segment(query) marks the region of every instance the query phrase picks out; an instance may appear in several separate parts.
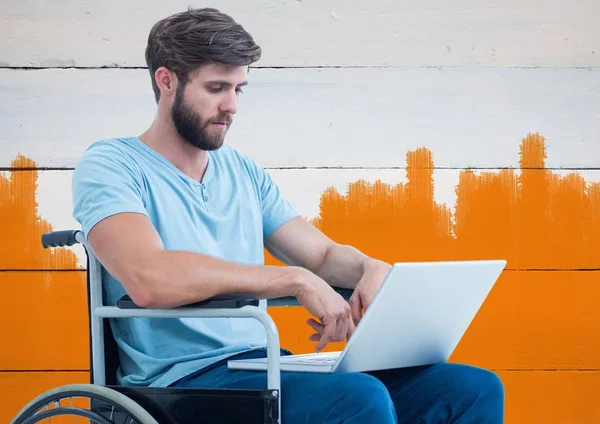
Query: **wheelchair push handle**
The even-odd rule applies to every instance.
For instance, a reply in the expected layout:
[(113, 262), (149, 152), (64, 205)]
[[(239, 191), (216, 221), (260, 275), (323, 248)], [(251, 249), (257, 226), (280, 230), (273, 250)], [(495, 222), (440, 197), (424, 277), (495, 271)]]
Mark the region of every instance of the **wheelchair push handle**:
[(81, 231), (77, 230), (63, 230), (61, 231), (55, 231), (49, 232), (42, 234), (42, 244), (44, 248), (52, 247), (56, 247), (71, 246), (75, 244), (79, 243), (76, 239), (76, 235)]

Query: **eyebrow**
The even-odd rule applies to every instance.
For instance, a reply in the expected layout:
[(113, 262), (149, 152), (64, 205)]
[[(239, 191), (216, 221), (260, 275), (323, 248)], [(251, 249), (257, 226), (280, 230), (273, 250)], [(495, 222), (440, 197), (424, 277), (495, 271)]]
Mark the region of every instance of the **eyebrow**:
[[(213, 81), (208, 81), (205, 83), (206, 85), (215, 84), (223, 85), (228, 87), (232, 85), (230, 82), (222, 80), (211, 80)], [(248, 81), (245, 81), (237, 85), (238, 87), (245, 86), (248, 84)]]

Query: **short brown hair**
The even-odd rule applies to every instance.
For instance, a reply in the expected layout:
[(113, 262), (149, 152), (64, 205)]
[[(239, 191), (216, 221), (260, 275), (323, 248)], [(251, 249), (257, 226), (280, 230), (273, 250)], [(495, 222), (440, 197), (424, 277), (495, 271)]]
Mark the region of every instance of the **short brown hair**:
[(249, 33), (229, 16), (213, 8), (196, 9), (190, 8), (187, 10), (167, 17), (157, 22), (152, 28), (149, 34), (145, 55), (146, 62), (150, 74), (156, 101), (160, 99), (160, 92), (154, 77), (154, 73), (159, 67), (163, 66), (174, 72), (182, 83), (186, 84), (190, 72), (202, 65), (210, 63), (216, 63), (228, 66), (248, 66), (260, 59), (262, 52)]

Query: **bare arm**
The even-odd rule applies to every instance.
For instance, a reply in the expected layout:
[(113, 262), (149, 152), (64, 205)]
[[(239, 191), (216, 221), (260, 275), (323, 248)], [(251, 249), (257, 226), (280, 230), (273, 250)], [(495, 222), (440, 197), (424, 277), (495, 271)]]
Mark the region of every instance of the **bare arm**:
[(331, 341), (341, 341), (349, 337), (354, 328), (350, 315), (350, 306), (322, 279), (302, 267), (256, 266), (239, 265), (201, 254), (181, 251), (167, 251), (162, 244), (160, 237), (147, 217), (133, 213), (122, 213), (107, 218), (98, 223), (90, 232), (88, 239), (91, 248), (105, 268), (121, 283), (134, 302), (143, 307), (156, 308), (171, 308), (224, 294), (249, 294), (259, 298), (293, 296), (311, 313), (319, 319), (320, 324), (313, 320), (309, 323), (319, 330), (317, 352)]
[(168, 308), (203, 300), (220, 294), (248, 293), (258, 298), (269, 298), (285, 296), (297, 296), (304, 286), (307, 279), (307, 272), (297, 267), (257, 266), (248, 266), (235, 264), (212, 257), (190, 252), (165, 250), (160, 237), (147, 217), (140, 214), (122, 213), (107, 218), (98, 223), (90, 232), (88, 239), (92, 250), (106, 269), (118, 280), (122, 283), (126, 291), (136, 303), (143, 307)]
[(353, 247), (336, 243), (304, 219), (297, 217), (284, 225), (273, 234), (266, 242), (266, 247), (272, 255), (281, 261), (289, 265), (303, 267), (311, 271), (335, 287), (354, 289), (362, 277), (366, 269), (375, 259), (369, 257)]

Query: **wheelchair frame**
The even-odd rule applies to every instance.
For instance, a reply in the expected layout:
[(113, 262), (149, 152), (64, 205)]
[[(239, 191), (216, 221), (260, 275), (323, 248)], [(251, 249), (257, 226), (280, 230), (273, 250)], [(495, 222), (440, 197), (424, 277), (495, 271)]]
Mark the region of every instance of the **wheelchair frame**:
[[(258, 306), (258, 300), (247, 296), (222, 296), (193, 304), (171, 309), (148, 309), (139, 307), (126, 297), (130, 306), (123, 308), (116, 306), (105, 306), (103, 300), (102, 275), (102, 265), (95, 256), (80, 230), (51, 231), (42, 235), (43, 248), (71, 246), (78, 243), (82, 244), (87, 255), (87, 286), (90, 341), (90, 371), (91, 384), (104, 386), (119, 392), (138, 404), (156, 419), (173, 421), (168, 412), (173, 408), (182, 408), (184, 397), (194, 398), (189, 405), (212, 404), (217, 399), (224, 399), (225, 403), (234, 399), (244, 401), (246, 405), (253, 404), (264, 418), (264, 423), (281, 423), (280, 344), (278, 330), (273, 320), (267, 312)], [(106, 348), (105, 340), (113, 335), (104, 334), (111, 330), (106, 319), (113, 318), (138, 318), (136, 317), (167, 318), (207, 318), (240, 317), (256, 319), (264, 326), (267, 336), (267, 390), (198, 389), (134, 387), (111, 385), (112, 381), (107, 381)], [(299, 305), (293, 296), (267, 300), (268, 306), (284, 306)], [(222, 300), (233, 300), (238, 307), (228, 308), (219, 307)], [(334, 289), (348, 300), (351, 296), (352, 289)], [(192, 414), (194, 407), (184, 406)]]

